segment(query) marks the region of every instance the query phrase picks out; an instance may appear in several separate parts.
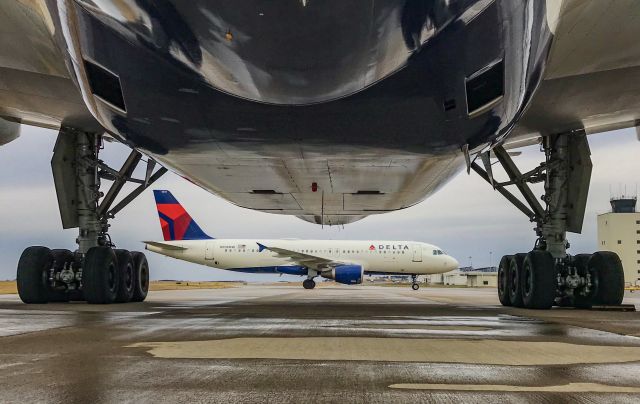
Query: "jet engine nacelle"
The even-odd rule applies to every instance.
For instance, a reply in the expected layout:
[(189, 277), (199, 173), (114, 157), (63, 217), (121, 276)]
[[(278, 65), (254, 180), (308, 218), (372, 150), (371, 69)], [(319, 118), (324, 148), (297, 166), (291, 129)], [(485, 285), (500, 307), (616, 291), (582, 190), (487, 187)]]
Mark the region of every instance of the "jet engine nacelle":
[(331, 270), (324, 271), (320, 274), (325, 278), (332, 279), (339, 283), (346, 284), (361, 284), (363, 280), (364, 274), (364, 268), (360, 265), (342, 265), (331, 269)]

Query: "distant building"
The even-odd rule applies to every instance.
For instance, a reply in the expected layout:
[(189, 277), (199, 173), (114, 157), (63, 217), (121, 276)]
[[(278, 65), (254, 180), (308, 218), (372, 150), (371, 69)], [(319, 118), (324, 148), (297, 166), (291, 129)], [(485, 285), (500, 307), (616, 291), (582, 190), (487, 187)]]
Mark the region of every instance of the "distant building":
[(636, 206), (637, 198), (615, 198), (611, 200), (612, 211), (604, 214), (598, 215), (597, 221), (598, 245), (598, 250), (612, 251), (618, 254), (622, 262), (626, 284), (635, 284), (640, 282), (640, 213), (636, 212)]
[(469, 287), (497, 287), (497, 271), (473, 271), (466, 273), (466, 285)]
[(475, 268), (469, 267), (464, 267), (442, 274), (427, 275), (427, 283), (432, 284), (454, 286), (481, 287), (497, 287), (497, 267), (491, 267)]
[(464, 273), (459, 270), (455, 270), (443, 274), (443, 281), (445, 285), (466, 286), (467, 281), (466, 273)]

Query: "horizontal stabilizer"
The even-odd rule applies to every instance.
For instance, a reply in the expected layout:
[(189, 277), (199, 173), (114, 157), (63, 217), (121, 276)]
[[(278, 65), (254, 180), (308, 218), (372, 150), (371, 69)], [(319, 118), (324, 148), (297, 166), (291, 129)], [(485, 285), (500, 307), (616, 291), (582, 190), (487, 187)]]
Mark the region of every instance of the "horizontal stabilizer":
[(143, 241), (144, 244), (151, 246), (167, 250), (185, 250), (188, 248), (184, 247), (160, 242), (148, 241)]

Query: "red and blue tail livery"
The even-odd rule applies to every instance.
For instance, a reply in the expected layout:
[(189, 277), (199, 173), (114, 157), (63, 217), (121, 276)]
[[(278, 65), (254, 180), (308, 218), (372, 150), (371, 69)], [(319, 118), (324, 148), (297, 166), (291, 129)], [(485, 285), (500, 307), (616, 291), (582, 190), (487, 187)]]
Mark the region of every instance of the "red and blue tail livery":
[(165, 241), (178, 240), (196, 240), (213, 239), (202, 231), (202, 230), (189, 214), (168, 190), (154, 190), (154, 195), (163, 235)]

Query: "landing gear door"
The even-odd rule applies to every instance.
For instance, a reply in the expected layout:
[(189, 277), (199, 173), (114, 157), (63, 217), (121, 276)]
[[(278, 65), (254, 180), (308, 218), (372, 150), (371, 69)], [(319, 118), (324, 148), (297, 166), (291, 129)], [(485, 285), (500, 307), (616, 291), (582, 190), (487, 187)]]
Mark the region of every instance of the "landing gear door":
[(210, 241), (208, 242), (206, 242), (205, 259), (208, 260), (213, 260), (214, 258), (214, 242)]
[(422, 247), (423, 246), (414, 244), (415, 245), (412, 245), (413, 258), (413, 262), (422, 262)]

